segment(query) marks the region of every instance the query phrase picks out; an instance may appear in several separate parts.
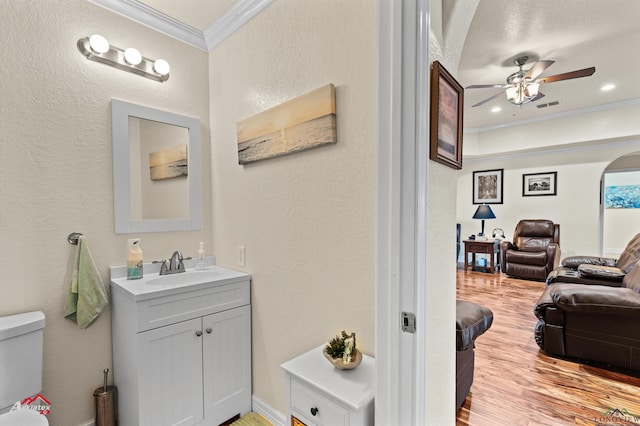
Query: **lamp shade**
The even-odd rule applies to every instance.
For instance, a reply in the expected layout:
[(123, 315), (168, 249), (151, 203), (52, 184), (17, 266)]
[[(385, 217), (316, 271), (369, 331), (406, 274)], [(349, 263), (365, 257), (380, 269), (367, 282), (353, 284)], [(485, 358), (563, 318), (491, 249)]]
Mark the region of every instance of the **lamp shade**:
[(478, 207), (474, 215), (473, 214), (473, 219), (492, 219), (496, 218), (496, 217), (489, 205), (487, 205), (483, 204)]

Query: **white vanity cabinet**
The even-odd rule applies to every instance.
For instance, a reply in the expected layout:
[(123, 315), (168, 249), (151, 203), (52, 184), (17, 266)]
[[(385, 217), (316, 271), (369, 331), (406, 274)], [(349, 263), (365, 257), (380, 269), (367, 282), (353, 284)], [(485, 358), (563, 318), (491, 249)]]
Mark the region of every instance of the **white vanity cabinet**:
[(362, 363), (353, 370), (338, 370), (322, 355), (324, 344), (281, 365), (287, 375), (286, 385), (287, 389), (287, 425), (300, 426), (370, 426), (374, 424), (375, 361), (371, 356), (363, 355)]
[[(168, 279), (166, 285), (160, 280), (143, 279), (138, 282), (124, 278), (111, 280), (114, 384), (118, 387), (119, 425), (124, 426), (198, 425), (218, 425), (231, 418), (251, 411), (251, 332), (250, 275), (214, 267), (202, 282), (175, 285), (182, 279), (177, 274)], [(186, 272), (184, 277), (194, 281), (189, 275), (197, 272)]]

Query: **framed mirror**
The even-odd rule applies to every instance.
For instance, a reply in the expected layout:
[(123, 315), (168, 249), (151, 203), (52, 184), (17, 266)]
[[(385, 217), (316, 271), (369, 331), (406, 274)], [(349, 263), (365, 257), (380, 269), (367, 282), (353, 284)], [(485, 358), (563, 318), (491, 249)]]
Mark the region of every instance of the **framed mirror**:
[(112, 126), (115, 233), (130, 233), (197, 230), (202, 228), (202, 208), (200, 152), (200, 125), (197, 119), (118, 100), (112, 99)]

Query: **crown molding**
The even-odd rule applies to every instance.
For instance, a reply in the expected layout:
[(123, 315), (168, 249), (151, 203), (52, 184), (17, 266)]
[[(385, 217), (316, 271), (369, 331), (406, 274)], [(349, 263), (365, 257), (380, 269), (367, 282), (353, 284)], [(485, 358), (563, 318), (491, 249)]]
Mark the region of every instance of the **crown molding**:
[(474, 128), (467, 128), (463, 129), (463, 133), (477, 133), (499, 129), (518, 126), (537, 122), (541, 122), (561, 118), (571, 117), (588, 113), (611, 110), (628, 106), (640, 104), (640, 97), (628, 100), (577, 109), (538, 117), (514, 121), (491, 126)]
[(500, 160), (510, 160), (518, 158), (535, 157), (547, 155), (554, 155), (560, 153), (569, 153), (582, 152), (605, 149), (610, 149), (620, 147), (640, 147), (640, 140), (637, 135), (608, 139), (596, 140), (551, 146), (540, 148), (536, 148), (500, 153), (493, 153), (465, 156), (463, 154), (463, 162), (469, 163)]
[(222, 16), (216, 22), (206, 29), (204, 33), (150, 7), (136, 0), (88, 0), (93, 3), (179, 40), (205, 51), (210, 51), (230, 35), (240, 28), (273, 2), (273, 0), (239, 0)]
[(213, 49), (225, 39), (240, 28), (273, 2), (273, 0), (238, 0), (231, 8), (204, 32), (204, 38), (209, 52)]
[(202, 32), (135, 0), (89, 0), (93, 3), (165, 34), (198, 48), (207, 51), (207, 46), (204, 36)]

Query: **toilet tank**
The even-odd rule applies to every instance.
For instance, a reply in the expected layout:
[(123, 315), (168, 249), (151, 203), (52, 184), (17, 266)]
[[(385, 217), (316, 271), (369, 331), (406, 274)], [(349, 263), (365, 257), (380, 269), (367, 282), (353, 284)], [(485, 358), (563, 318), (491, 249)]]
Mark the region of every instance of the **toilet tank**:
[(6, 411), (17, 401), (21, 401), (26, 398), (38, 394), (42, 388), (43, 335), (43, 329), (45, 325), (45, 317), (42, 312), (38, 311), (0, 317), (0, 413)]

